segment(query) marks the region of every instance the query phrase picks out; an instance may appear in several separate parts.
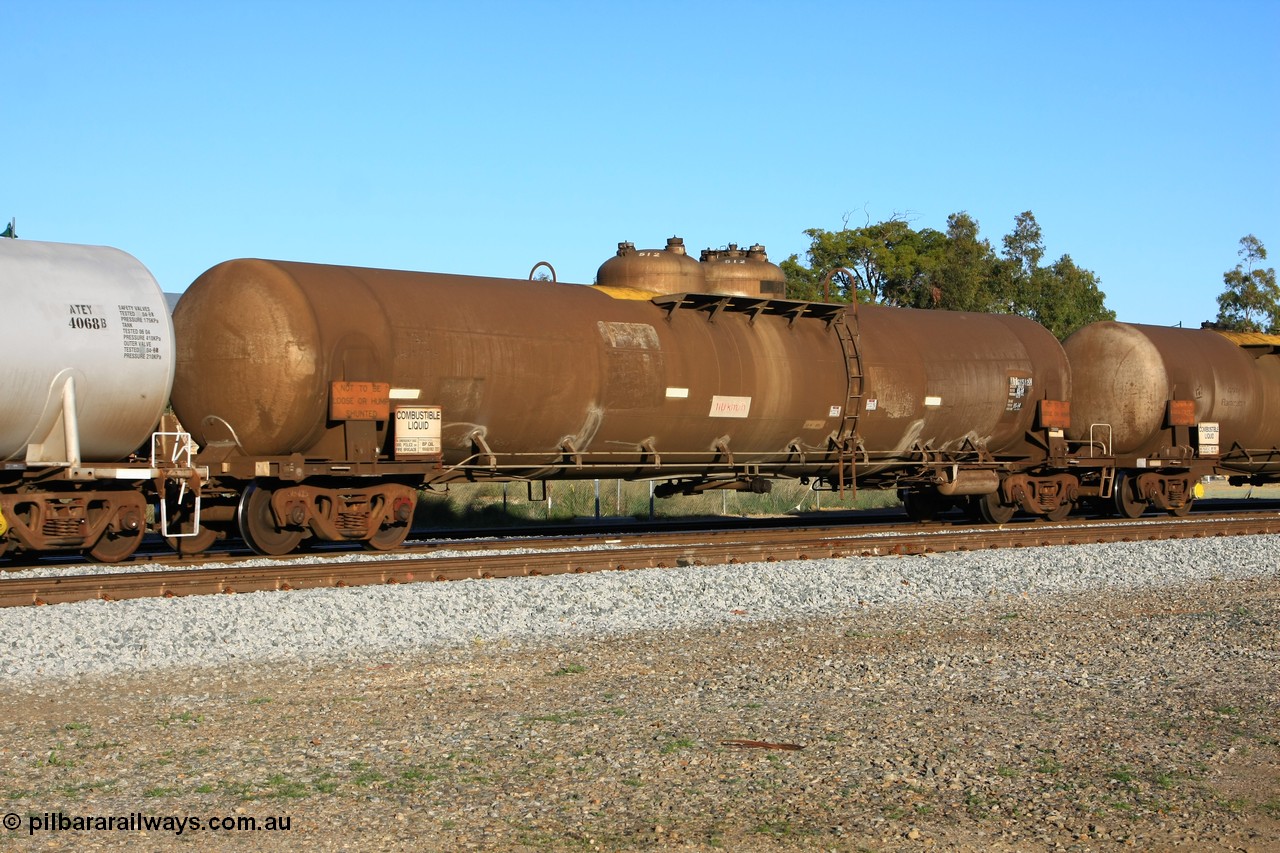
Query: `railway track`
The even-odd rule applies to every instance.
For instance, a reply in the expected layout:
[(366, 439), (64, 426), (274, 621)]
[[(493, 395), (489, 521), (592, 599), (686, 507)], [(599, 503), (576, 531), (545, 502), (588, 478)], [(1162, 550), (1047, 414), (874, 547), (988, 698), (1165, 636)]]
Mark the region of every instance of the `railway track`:
[(79, 601), (242, 593), (585, 572), (859, 556), (906, 555), (987, 549), (1280, 533), (1280, 518), (1272, 511), (1202, 514), (1186, 519), (1155, 517), (1132, 520), (1082, 520), (1050, 524), (1034, 521), (991, 527), (945, 524), (904, 524), (864, 526), (833, 525), (787, 528), (684, 531), (673, 533), (614, 534), (496, 542), (433, 544), (428, 551), (365, 560), (345, 551), (269, 560), (238, 560), (207, 567), (195, 566), (91, 574), (23, 575), (0, 578), (0, 607), (44, 605)]

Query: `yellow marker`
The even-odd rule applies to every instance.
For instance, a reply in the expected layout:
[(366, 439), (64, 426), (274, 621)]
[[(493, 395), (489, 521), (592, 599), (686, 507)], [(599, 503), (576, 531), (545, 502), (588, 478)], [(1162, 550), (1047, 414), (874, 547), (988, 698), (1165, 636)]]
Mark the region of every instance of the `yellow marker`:
[(9, 528), (8, 522), (7, 522), (2, 511), (0, 511), (0, 537), (3, 537), (7, 532)]

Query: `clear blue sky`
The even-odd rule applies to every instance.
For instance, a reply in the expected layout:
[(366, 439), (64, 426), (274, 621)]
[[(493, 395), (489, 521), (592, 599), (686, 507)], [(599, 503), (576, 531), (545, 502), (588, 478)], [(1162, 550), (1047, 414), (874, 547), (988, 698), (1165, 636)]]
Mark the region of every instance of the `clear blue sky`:
[(679, 3), (535, 2), (123, 2), (0, 0), (0, 223), (16, 217), (21, 238), (112, 245), (133, 253), (172, 291), (181, 291), (206, 268), (232, 257), (261, 257), (524, 278), (539, 259), (553, 263), (561, 280), (588, 283), (622, 240), (653, 248), (680, 234), (691, 249), (763, 242), (774, 261), (807, 249), (806, 227), (833, 229), (903, 215), (917, 227), (945, 228), (947, 215), (967, 210), (996, 248), (1020, 211), (1032, 210), (1043, 230), (1049, 262), (1064, 254), (1099, 276), (1108, 304), (1124, 321), (1193, 325), (1214, 318), (1224, 272), (1236, 266), (1240, 238), (1252, 232), (1280, 259), (1280, 2), (877, 2)]

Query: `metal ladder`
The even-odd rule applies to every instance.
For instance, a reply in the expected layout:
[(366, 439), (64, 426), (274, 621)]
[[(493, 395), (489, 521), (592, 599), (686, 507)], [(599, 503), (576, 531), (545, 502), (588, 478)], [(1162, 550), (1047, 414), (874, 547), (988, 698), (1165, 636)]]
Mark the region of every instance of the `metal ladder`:
[(851, 488), (852, 496), (856, 497), (857, 488), (855, 475), (857, 448), (857, 426), (864, 399), (864, 378), (860, 348), (860, 333), (857, 303), (853, 302), (846, 311), (836, 315), (833, 323), (836, 334), (841, 346), (846, 364), (847, 390), (842, 421), (837, 438), (838, 477), (840, 497), (844, 500), (846, 478)]

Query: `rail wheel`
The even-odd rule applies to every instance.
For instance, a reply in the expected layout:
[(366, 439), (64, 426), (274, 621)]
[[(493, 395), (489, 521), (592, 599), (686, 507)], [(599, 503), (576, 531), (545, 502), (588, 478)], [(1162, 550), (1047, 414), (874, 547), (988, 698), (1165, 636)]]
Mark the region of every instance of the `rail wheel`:
[(1116, 511), (1125, 518), (1136, 519), (1144, 513), (1147, 507), (1147, 501), (1137, 495), (1137, 480), (1129, 474), (1121, 474), (1118, 478), (1114, 488), (1114, 503)]
[(99, 538), (86, 552), (91, 559), (103, 563), (115, 563), (128, 559), (137, 549), (142, 541), (145, 524), (141, 507), (135, 507), (122, 499), (122, 504), (112, 500), (91, 502), (88, 510), (90, 522), (95, 525), (102, 522), (105, 516), (114, 516)]
[(1004, 524), (1011, 520), (1016, 511), (1016, 507), (1001, 503), (998, 491), (990, 494), (975, 496), (973, 500), (979, 517), (982, 521), (993, 524)]
[(179, 556), (192, 556), (202, 553), (212, 546), (219, 537), (218, 533), (206, 526), (202, 526), (199, 532), (195, 536), (166, 537), (166, 541)]
[(1193, 502), (1192, 498), (1188, 498), (1179, 506), (1168, 510), (1169, 514), (1178, 517), (1185, 517), (1190, 514), (1192, 508)]
[(1069, 501), (1065, 501), (1044, 515), (1048, 521), (1055, 522), (1064, 520), (1069, 516), (1073, 509), (1073, 504)]
[(278, 526), (271, 510), (271, 490), (251, 483), (245, 490), (238, 505), (236, 518), (242, 538), (256, 553), (268, 556), (280, 556), (291, 552), (297, 548), (303, 537), (303, 531), (285, 529)]
[(122, 561), (132, 556), (139, 546), (143, 538), (141, 530), (118, 532), (107, 530), (87, 553), (95, 561), (105, 563), (113, 563)]
[(941, 511), (945, 508), (941, 497), (934, 491), (903, 490), (901, 497), (905, 511), (910, 519), (917, 522), (924, 522), (936, 520)]
[(400, 546), (406, 540), (409, 530), (409, 524), (396, 524), (380, 529), (372, 538), (362, 541), (362, 545), (366, 550), (381, 551), (391, 550)]

